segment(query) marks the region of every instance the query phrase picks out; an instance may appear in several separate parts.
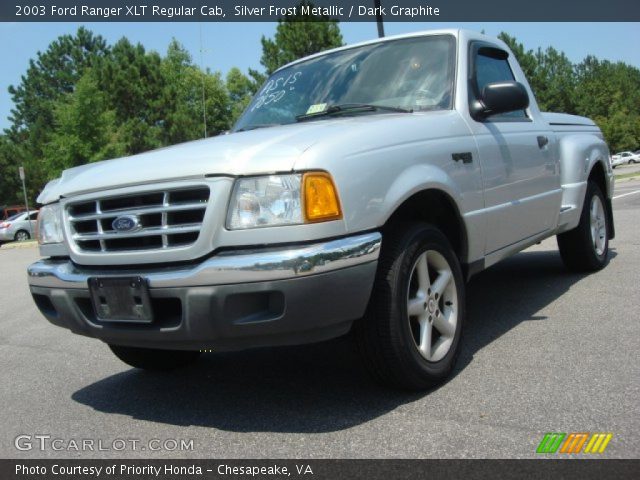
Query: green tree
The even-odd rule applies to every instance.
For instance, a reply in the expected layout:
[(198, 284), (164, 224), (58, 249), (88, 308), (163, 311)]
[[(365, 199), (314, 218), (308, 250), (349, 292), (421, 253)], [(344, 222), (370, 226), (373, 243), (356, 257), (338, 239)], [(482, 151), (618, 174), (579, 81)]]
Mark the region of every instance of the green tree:
[(19, 162), (17, 160), (15, 145), (8, 139), (6, 135), (0, 135), (0, 205), (23, 203), (21, 184), (18, 173)]
[(126, 153), (125, 145), (122, 141), (122, 133), (116, 126), (116, 115), (114, 110), (109, 108), (105, 92), (102, 91), (91, 71), (87, 71), (76, 85), (75, 91), (57, 104), (54, 113), (54, 126), (51, 140), (45, 147), (44, 151), (47, 164), (47, 171), (49, 179), (57, 177), (63, 169), (81, 165), (86, 163), (120, 156)]
[(621, 110), (627, 110), (631, 112), (640, 112), (640, 69), (619, 62), (615, 63), (607, 61), (601, 61), (592, 56), (588, 56), (581, 63), (576, 66), (577, 78), (577, 108), (583, 115), (596, 116), (608, 116)]
[[(202, 115), (202, 99), (201, 95), (203, 82), (204, 83), (207, 124), (207, 136), (213, 136), (229, 129), (230, 125), (230, 116), (229, 99), (223, 79), (219, 72), (204, 72), (195, 67), (189, 70), (189, 74), (187, 80), (187, 88), (185, 92), (190, 100), (191, 108), (195, 118), (201, 119)], [(197, 134), (192, 138), (202, 138), (202, 124), (198, 119)]]
[[(176, 40), (172, 41), (164, 57), (124, 38), (110, 48), (102, 38), (81, 27), (75, 36), (66, 35), (58, 38), (32, 61), (26, 74), (19, 85), (10, 89), (15, 105), (11, 118), (12, 126), (0, 144), (0, 164), (4, 178), (0, 178), (0, 198), (13, 198), (15, 179), (8, 172), (22, 164), (29, 173), (28, 187), (34, 198), (48, 180), (59, 175), (61, 170), (89, 162), (136, 153), (162, 146), (202, 137), (205, 113), (208, 134), (213, 135), (229, 128), (233, 111), (226, 83), (219, 72), (201, 71), (193, 62), (187, 51)], [(246, 100), (245, 90), (253, 91), (256, 87), (252, 81), (248, 84), (233, 70), (230, 85), (238, 111)]]
[[(321, 51), (343, 45), (343, 40), (337, 20), (333, 20), (328, 17), (297, 14), (298, 15), (288, 15), (278, 20), (275, 36), (271, 40), (262, 35), (261, 41), (263, 52), (260, 63), (265, 67), (267, 74), (271, 74), (281, 66), (302, 57)], [(312, 5), (312, 3), (304, 1), (298, 5)], [(254, 70), (252, 77), (258, 80), (256, 73)]]
[(188, 52), (174, 39), (169, 46), (166, 57), (162, 61), (163, 89), (163, 100), (160, 108), (162, 112), (162, 133), (161, 137), (163, 144), (172, 144), (204, 137), (203, 100), (206, 107), (207, 136), (212, 135), (228, 129), (230, 125), (230, 115), (229, 97), (220, 73), (202, 72), (198, 67), (194, 65)]
[(104, 57), (109, 52), (105, 41), (100, 35), (96, 36), (84, 27), (80, 27), (75, 36), (65, 35), (59, 37), (51, 43), (44, 53), (38, 52), (36, 59), (30, 60), (26, 74), (21, 77), (20, 85), (8, 87), (14, 106), (11, 112), (12, 132), (23, 131), (42, 123), (52, 120), (52, 104), (64, 94), (72, 92), (77, 81), (83, 74), (85, 69), (95, 64), (98, 58)]
[(630, 150), (636, 150), (640, 145), (640, 115), (623, 111), (618, 111), (607, 117), (595, 117), (594, 119), (601, 129), (612, 152), (616, 152)]
[(164, 81), (161, 70), (161, 56), (155, 52), (147, 52), (141, 44), (133, 45), (127, 38), (122, 38), (111, 49), (110, 55), (103, 57), (97, 66), (96, 71), (100, 89), (106, 92), (109, 105), (115, 110), (116, 120), (122, 126), (123, 138), (128, 153), (134, 154), (161, 146), (162, 108)]
[(527, 49), (513, 37), (503, 32), (499, 36), (512, 50), (528, 79), (541, 110), (563, 112), (589, 117), (599, 125), (609, 146), (612, 151), (633, 150), (640, 148), (640, 69), (621, 62), (616, 63), (599, 60), (593, 56), (588, 56), (577, 65), (572, 64), (564, 53), (552, 48), (535, 52)]
[(570, 112), (575, 110), (574, 99), (575, 81), (574, 67), (565, 54), (551, 47), (543, 51), (540, 47), (537, 52), (525, 49), (524, 45), (505, 32), (501, 32), (498, 37), (506, 43), (515, 55), (535, 95), (540, 109), (544, 111), (553, 111)]
[(201, 105), (198, 113), (197, 99), (193, 92), (189, 92), (189, 80), (192, 76), (190, 72), (193, 68), (191, 56), (174, 38), (168, 48), (166, 57), (162, 59), (161, 70), (164, 84), (161, 107), (163, 111), (162, 118), (162, 144), (174, 144), (202, 136), (202, 120)]
[(533, 51), (531, 50), (526, 50), (523, 44), (517, 41), (515, 37), (511, 36), (505, 32), (501, 32), (498, 36), (498, 38), (505, 42), (514, 54), (530, 84), (531, 84), (537, 73), (537, 60)]
[(9, 119), (12, 125), (7, 131), (7, 141), (13, 157), (17, 163), (24, 165), (29, 174), (27, 187), (30, 196), (34, 196), (42, 187), (48, 177), (46, 163), (43, 159), (43, 149), (50, 139), (56, 103), (63, 97), (73, 91), (78, 80), (84, 73), (86, 69), (94, 65), (109, 52), (106, 42), (101, 36), (96, 35), (81, 26), (74, 35), (62, 35), (52, 42), (44, 52), (38, 52), (35, 59), (30, 59), (28, 67), (19, 84), (10, 86), (9, 93), (14, 104)]
[(233, 67), (227, 74), (226, 79), (226, 86), (229, 96), (231, 111), (231, 121), (235, 122), (239, 117), (248, 105), (255, 91), (254, 86), (254, 82), (248, 77), (243, 74), (237, 67)]
[(575, 97), (576, 79), (573, 65), (563, 52), (556, 51), (552, 46), (543, 51), (539, 48), (536, 54), (536, 69), (533, 88), (541, 110), (546, 111), (571, 112), (575, 111)]
[(640, 147), (640, 70), (632, 66), (619, 62), (601, 61), (592, 56), (588, 56), (579, 64), (575, 67), (576, 73), (576, 113), (589, 117), (595, 120), (601, 128), (612, 151), (634, 150)]

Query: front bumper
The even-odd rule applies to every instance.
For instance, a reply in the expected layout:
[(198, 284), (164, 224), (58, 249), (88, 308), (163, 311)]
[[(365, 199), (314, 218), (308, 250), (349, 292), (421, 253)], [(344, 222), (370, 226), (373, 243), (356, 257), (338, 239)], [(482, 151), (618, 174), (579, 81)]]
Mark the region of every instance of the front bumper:
[(9, 231), (8, 229), (0, 229), (0, 242), (6, 242), (13, 241), (15, 235), (13, 231)]
[[(34, 299), (41, 312), (52, 323), (83, 335), (98, 338), (108, 343), (151, 348), (182, 349), (211, 349), (224, 350), (303, 343), (331, 338), (347, 332), (353, 320), (362, 316), (367, 305), (374, 279), (382, 237), (377, 231), (355, 236), (300, 246), (223, 252), (194, 265), (145, 268), (112, 269), (77, 266), (68, 260), (45, 259), (31, 265), (28, 270), (29, 284)], [(89, 277), (129, 276), (141, 276), (147, 279), (154, 313), (154, 321), (150, 324), (102, 322), (96, 318), (89, 295), (88, 282)]]

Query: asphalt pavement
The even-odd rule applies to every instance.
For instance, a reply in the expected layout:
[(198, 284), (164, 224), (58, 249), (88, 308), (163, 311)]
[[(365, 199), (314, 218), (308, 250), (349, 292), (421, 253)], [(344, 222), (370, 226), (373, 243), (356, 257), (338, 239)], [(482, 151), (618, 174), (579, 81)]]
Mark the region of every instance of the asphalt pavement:
[[(35, 248), (0, 249), (0, 426), (0, 457), (9, 458), (190, 458), (397, 458), (462, 457), (519, 458), (536, 457), (535, 450), (546, 432), (611, 432), (613, 436), (603, 458), (640, 458), (640, 335), (638, 283), (640, 267), (640, 181), (622, 181), (617, 183), (614, 203), (617, 237), (611, 243), (611, 263), (595, 275), (569, 274), (563, 267), (552, 238), (495, 266), (473, 278), (468, 288), (468, 317), (459, 364), (452, 378), (438, 389), (417, 395), (386, 390), (372, 383), (346, 338), (308, 346), (205, 355), (195, 367), (168, 374), (149, 374), (129, 368), (114, 357), (105, 345), (48, 324), (34, 306), (27, 287), (25, 267), (39, 257)], [(84, 440), (95, 441), (103, 450), (74, 448)], [(149, 450), (151, 440), (160, 440), (163, 450)], [(186, 449), (176, 449), (173, 440), (185, 440)], [(41, 450), (36, 435), (44, 435), (45, 450)], [(53, 449), (51, 440), (60, 439)]]

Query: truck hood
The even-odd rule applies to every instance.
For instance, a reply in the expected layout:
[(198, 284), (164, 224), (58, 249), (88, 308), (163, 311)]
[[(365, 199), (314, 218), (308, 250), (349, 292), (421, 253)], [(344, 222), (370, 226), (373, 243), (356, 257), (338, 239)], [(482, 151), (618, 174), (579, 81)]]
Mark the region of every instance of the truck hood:
[(302, 128), (291, 125), (230, 134), (176, 145), (125, 157), (88, 164), (66, 170), (62, 173), (61, 177), (48, 184), (38, 199), (38, 203), (49, 203), (62, 197), (114, 188), (172, 180), (199, 178), (209, 175), (245, 175), (269, 172), (289, 171), (300, 154), (312, 145), (316, 136), (314, 128)]
[(54, 180), (48, 184), (38, 198), (40, 204), (52, 203), (60, 198), (115, 188), (177, 180), (202, 178), (206, 176), (225, 175), (233, 176), (292, 171), (296, 162), (304, 152), (318, 142), (344, 137), (345, 131), (354, 134), (386, 127), (384, 123), (396, 118), (401, 123), (408, 120), (407, 114), (399, 113), (325, 119), (235, 133), (176, 145), (131, 156), (93, 163), (65, 170), (59, 179)]

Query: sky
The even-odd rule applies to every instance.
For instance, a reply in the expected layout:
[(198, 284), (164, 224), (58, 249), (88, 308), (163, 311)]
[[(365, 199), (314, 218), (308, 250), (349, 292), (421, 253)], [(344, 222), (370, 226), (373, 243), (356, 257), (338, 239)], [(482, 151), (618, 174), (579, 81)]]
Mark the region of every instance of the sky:
[[(164, 54), (173, 36), (190, 51), (195, 62), (207, 68), (225, 73), (235, 65), (245, 72), (249, 68), (261, 69), (259, 63), (261, 54), (260, 39), (262, 35), (273, 37), (277, 23), (187, 23), (177, 22), (155, 23), (0, 23), (0, 72), (0, 129), (8, 128), (9, 122), (8, 117), (13, 104), (7, 90), (10, 85), (17, 85), (28, 67), (29, 59), (35, 58), (38, 51), (45, 51), (49, 43), (61, 35), (74, 33), (81, 24), (105, 38), (110, 44), (125, 36), (134, 42), (140, 42), (149, 50), (154, 50)], [(385, 34), (390, 35), (437, 28), (466, 28), (494, 35), (504, 31), (515, 37), (529, 49), (553, 47), (565, 53), (572, 62), (579, 62), (588, 54), (613, 61), (623, 61), (640, 68), (640, 23), (460, 23), (385, 22)], [(340, 26), (346, 45), (377, 37), (376, 23), (342, 22)]]

